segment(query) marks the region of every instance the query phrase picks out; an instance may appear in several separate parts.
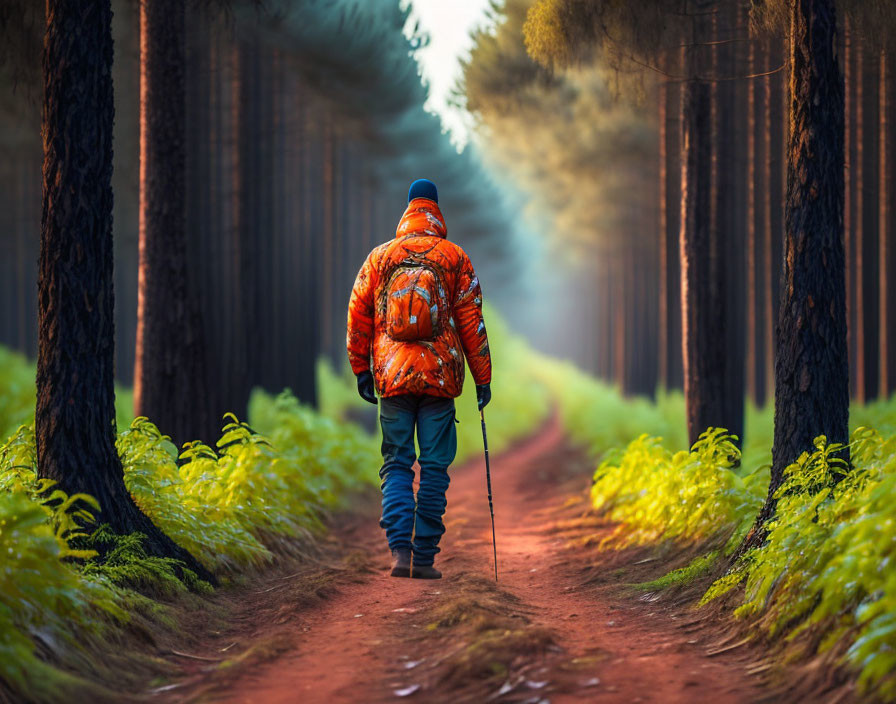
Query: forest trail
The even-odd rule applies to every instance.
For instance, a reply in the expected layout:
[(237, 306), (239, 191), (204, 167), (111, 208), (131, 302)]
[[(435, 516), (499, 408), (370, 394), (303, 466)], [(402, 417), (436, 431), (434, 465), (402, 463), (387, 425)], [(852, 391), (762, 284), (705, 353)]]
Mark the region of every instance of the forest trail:
[[(609, 531), (609, 525), (588, 513), (585, 501), (590, 475), (580, 454), (569, 449), (556, 420), (518, 448), (492, 459), (500, 582), (495, 585), (483, 459), (453, 470), (442, 553), (436, 559), (445, 577), (437, 581), (397, 579), (387, 576), (388, 555), (374, 514), (352, 515), (336, 536), (349, 550), (358, 549), (370, 556), (370, 568), (319, 605), (298, 609), (287, 625), (291, 644), (272, 658), (193, 695), (200, 700), (266, 704), (293, 702), (524, 702), (753, 702), (769, 700), (769, 690), (747, 674), (757, 655), (714, 629), (682, 608), (661, 607), (620, 588), (617, 552), (597, 553), (588, 537)], [(593, 560), (610, 554), (604, 566)]]

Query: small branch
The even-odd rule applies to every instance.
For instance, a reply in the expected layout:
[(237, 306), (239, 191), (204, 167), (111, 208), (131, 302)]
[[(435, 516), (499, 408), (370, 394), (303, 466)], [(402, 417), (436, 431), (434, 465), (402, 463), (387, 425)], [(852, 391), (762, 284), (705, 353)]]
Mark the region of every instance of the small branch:
[(221, 662), (222, 658), (213, 658), (185, 653), (172, 649), (170, 652), (178, 656), (198, 660), (210, 662)]
[(786, 67), (786, 63), (775, 69), (765, 72), (739, 76), (734, 76), (710, 79), (701, 79), (707, 82), (717, 82), (737, 80), (743, 80), (766, 77), (782, 72)]

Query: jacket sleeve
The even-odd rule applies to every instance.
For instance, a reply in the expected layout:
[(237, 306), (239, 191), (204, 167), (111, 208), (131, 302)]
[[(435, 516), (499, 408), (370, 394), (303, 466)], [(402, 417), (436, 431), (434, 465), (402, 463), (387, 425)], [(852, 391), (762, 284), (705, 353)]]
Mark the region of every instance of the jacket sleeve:
[(461, 256), (454, 309), (454, 317), (457, 329), (466, 358), (476, 385), (491, 383), (491, 360), (487, 334), (482, 311), (482, 293), (480, 284), (468, 257), (465, 253)]
[(356, 375), (370, 369), (370, 359), (374, 330), (374, 293), (376, 285), (376, 271), (373, 260), (374, 256), (373, 251), (366, 259), (357, 276), (351, 295), (348, 310), (347, 333), (347, 347), (349, 359), (352, 370)]

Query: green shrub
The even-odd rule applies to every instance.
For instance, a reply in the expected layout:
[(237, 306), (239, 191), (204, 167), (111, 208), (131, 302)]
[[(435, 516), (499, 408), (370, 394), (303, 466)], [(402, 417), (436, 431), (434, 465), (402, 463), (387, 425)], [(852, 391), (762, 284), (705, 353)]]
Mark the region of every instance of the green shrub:
[(0, 345), (0, 438), (5, 438), (12, 434), (16, 428), (33, 417), (36, 397), (35, 376), (35, 369), (23, 356)]
[(623, 524), (616, 534), (633, 543), (652, 542), (662, 538), (692, 541), (707, 538), (723, 531), (736, 537), (743, 535), (762, 505), (767, 488), (767, 478), (762, 472), (740, 476), (731, 469), (741, 456), (731, 436), (721, 429), (708, 429), (690, 451), (673, 453), (662, 445), (659, 439), (643, 435), (630, 443), (622, 453), (613, 453), (598, 466), (591, 491), (592, 504), (610, 518)]
[(815, 451), (804, 454), (786, 470), (785, 480), (776, 493), (778, 505), (775, 517), (768, 525), (769, 535), (764, 547), (750, 551), (735, 569), (712, 586), (704, 598), (704, 603), (725, 593), (744, 580), (746, 584), (744, 603), (735, 613), (739, 616), (761, 616), (761, 622), (771, 635), (785, 634), (792, 639), (818, 623), (831, 630), (820, 644), (823, 651), (846, 639), (849, 661), (860, 670), (860, 684), (890, 700), (896, 697), (896, 572), (891, 568), (896, 554), (896, 520), (892, 509), (896, 500), (896, 437), (885, 438), (876, 431), (860, 428), (853, 433), (850, 448), (854, 467), (849, 471), (836, 455), (841, 446), (826, 443), (823, 437), (817, 439)]
[[(117, 447), (123, 463), (125, 483), (138, 505), (160, 528), (219, 575), (244, 573), (268, 562), (273, 546), (285, 536), (309, 535), (321, 529), (323, 513), (343, 505), (349, 493), (377, 479), (376, 443), (356, 427), (335, 422), (303, 407), (288, 393), (275, 398), (257, 392), (251, 402), (253, 423), (270, 432), (269, 438), (231, 417), (215, 450), (201, 444), (188, 444), (178, 458), (174, 445), (146, 418), (138, 418), (118, 436)], [(141, 534), (115, 535), (103, 525), (89, 534), (86, 528), (98, 507), (93, 498), (78, 494), (70, 497), (37, 476), (33, 426), (22, 426), (0, 449), (0, 649), (0, 677), (14, 690), (39, 700), (58, 700), (60, 688), (85, 685), (42, 662), (35, 653), (34, 634), (58, 644), (60, 657), (69, 649), (79, 649), (78, 633), (118, 627), (128, 621), (128, 611), (135, 608), (156, 619), (152, 601), (134, 591), (154, 597), (172, 597), (187, 590), (206, 591), (210, 588), (178, 561), (147, 555)]]
[[(704, 603), (745, 583), (745, 599), (736, 616), (750, 619), (771, 634), (795, 639), (812, 629), (825, 631), (820, 650), (840, 645), (860, 674), (860, 686), (887, 700), (896, 700), (896, 581), (896, 570), (892, 569), (896, 548), (896, 523), (892, 508), (896, 503), (896, 399), (852, 409), (853, 422), (879, 424), (888, 434), (860, 427), (853, 432), (850, 447), (853, 468), (847, 471), (837, 459), (837, 447), (819, 438), (813, 451), (806, 453), (786, 471), (784, 483), (777, 492), (778, 509), (764, 547), (750, 551), (735, 568), (714, 583), (703, 598)], [(646, 542), (668, 539), (691, 541), (717, 537), (727, 541), (727, 552), (739, 543), (765, 501), (770, 456), (772, 412), (748, 407), (743, 467), (735, 472), (731, 468), (738, 453), (722, 431), (707, 431), (690, 452), (671, 453), (658, 438), (641, 436), (621, 451), (611, 451), (596, 472), (592, 493), (594, 504), (622, 525), (616, 537), (627, 541)], [(716, 558), (714, 552), (646, 586), (660, 588), (692, 579)]]

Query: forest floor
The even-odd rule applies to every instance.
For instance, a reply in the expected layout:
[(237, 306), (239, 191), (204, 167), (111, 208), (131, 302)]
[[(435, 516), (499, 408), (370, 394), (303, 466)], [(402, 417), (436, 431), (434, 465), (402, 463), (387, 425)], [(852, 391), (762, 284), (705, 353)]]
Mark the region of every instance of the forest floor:
[(615, 527), (588, 510), (587, 493), (592, 467), (581, 452), (570, 449), (556, 420), (512, 451), (492, 458), (500, 581), (495, 584), (483, 460), (452, 469), (446, 533), (437, 562), (445, 577), (433, 581), (390, 578), (384, 537), (376, 522), (378, 506), (370, 500), (358, 511), (335, 522), (327, 567), (267, 576), (230, 596), (233, 616), (225, 629), (198, 644), (182, 663), (189, 676), (177, 685), (157, 689), (155, 699), (272, 704), (286, 702), (575, 702), (753, 702), (794, 700), (794, 688), (776, 686), (762, 647), (744, 639), (741, 629), (692, 606), (696, 599), (660, 599), (631, 585), (659, 577), (686, 562), (692, 555), (665, 556), (654, 549), (615, 549), (599, 544)]

